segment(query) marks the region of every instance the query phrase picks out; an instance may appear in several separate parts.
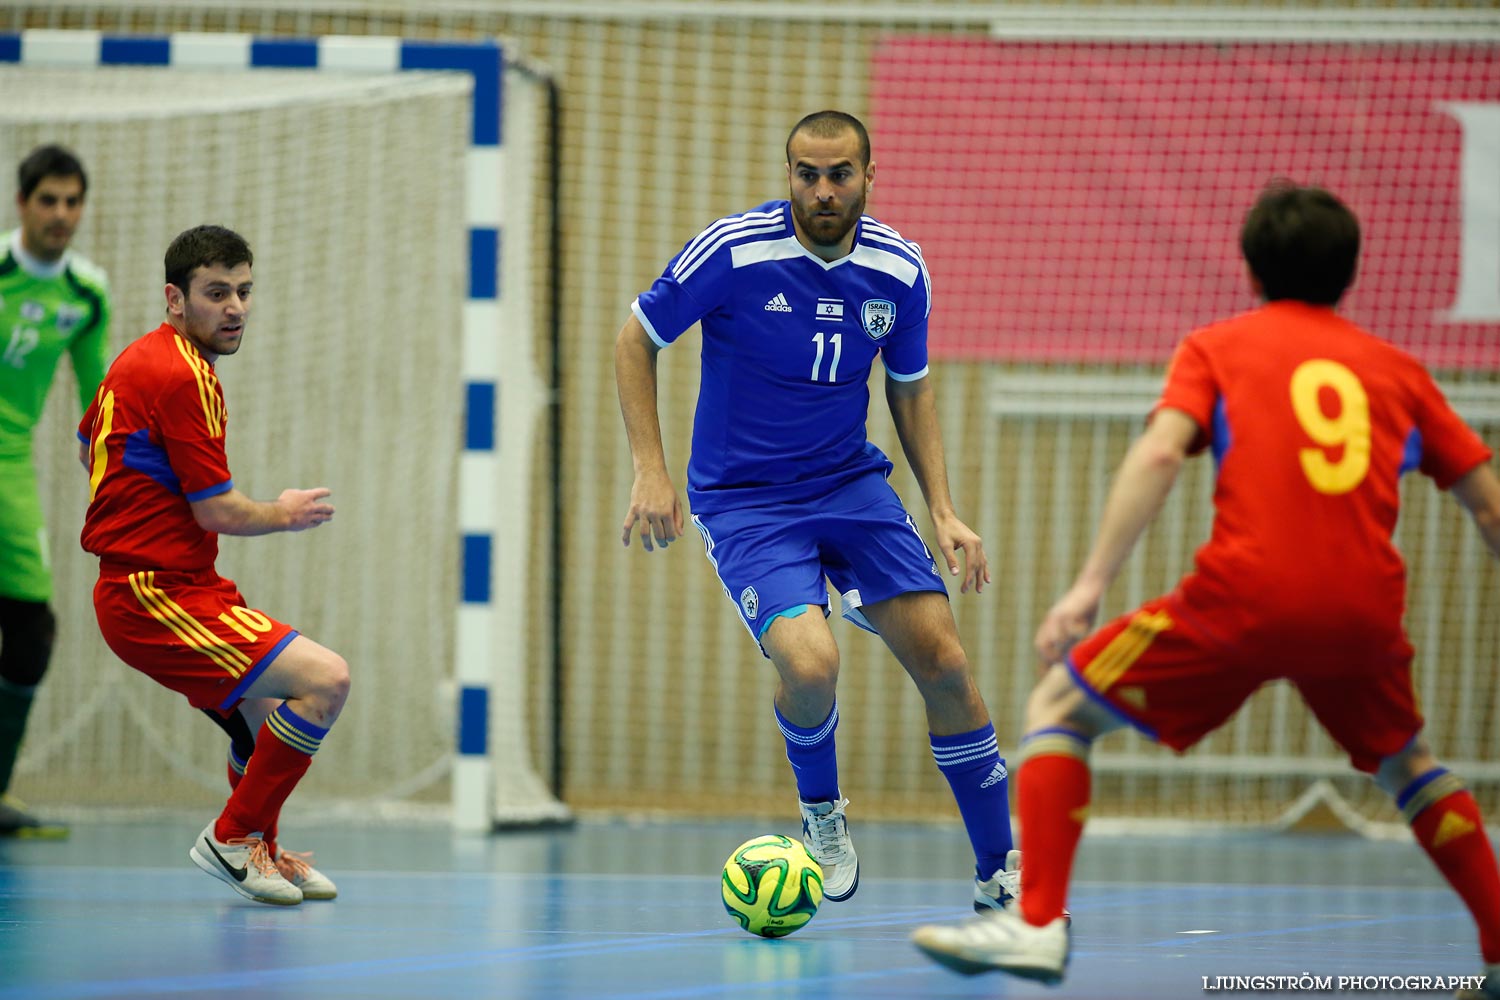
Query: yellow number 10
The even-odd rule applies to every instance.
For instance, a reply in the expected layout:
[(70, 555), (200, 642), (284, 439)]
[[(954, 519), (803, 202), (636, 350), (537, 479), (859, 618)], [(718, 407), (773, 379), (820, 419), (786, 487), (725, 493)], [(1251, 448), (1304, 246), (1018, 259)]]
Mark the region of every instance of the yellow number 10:
[(259, 612), (242, 606), (235, 606), (231, 608), (234, 618), (227, 612), (221, 613), (218, 617), (226, 626), (234, 630), (248, 642), (255, 642), (258, 638), (257, 633), (269, 633), (274, 627), (271, 621)]
[[(1371, 426), (1367, 393), (1357, 376), (1345, 366), (1332, 360), (1318, 359), (1305, 362), (1294, 371), (1290, 384), (1291, 403), (1297, 419), (1310, 438), (1321, 447), (1302, 448), (1299, 455), (1302, 468), (1311, 485), (1321, 493), (1337, 495), (1352, 491), (1362, 482), (1369, 470), (1371, 450)], [(1326, 387), (1338, 397), (1338, 414), (1332, 418), (1324, 414), (1319, 395)], [(1343, 454), (1336, 460), (1330, 459), (1325, 449), (1341, 448)]]

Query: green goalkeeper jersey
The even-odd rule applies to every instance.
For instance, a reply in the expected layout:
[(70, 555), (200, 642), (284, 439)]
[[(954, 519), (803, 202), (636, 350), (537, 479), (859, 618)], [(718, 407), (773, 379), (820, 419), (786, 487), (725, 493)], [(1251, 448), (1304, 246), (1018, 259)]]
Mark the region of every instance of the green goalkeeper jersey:
[[(109, 312), (108, 284), (103, 271), (71, 250), (52, 265), (29, 259), (20, 250), (19, 230), (0, 235), (0, 350), (0, 460), (30, 458), (32, 430), (40, 419), (58, 362), (65, 350), (70, 356), (77, 382), (81, 408), (86, 409), (105, 374)], [(59, 447), (74, 447), (71, 441), (57, 443)]]

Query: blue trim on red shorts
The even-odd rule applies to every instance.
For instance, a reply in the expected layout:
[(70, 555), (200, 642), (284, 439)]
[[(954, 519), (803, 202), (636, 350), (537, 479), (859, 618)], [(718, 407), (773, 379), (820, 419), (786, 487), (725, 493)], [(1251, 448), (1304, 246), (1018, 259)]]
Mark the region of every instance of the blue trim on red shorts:
[(1042, 736), (1055, 734), (1072, 738), (1091, 747), (1094, 738), (1086, 735), (1073, 728), (1061, 725), (1044, 727), (1029, 731), (1023, 734), (1020, 741), (1022, 745), (1029, 740)]
[(221, 710), (227, 709), (242, 699), (243, 693), (270, 665), (280, 653), (299, 634), (294, 628), (279, 641), (258, 661), (248, 670), (228, 696), (219, 706)]
[(1128, 714), (1124, 709), (1110, 701), (1085, 681), (1070, 655), (1064, 660), (1064, 665), (1076, 685), (1080, 687), (1089, 698), (1109, 711), (1113, 716), (1156, 742), (1160, 742), (1159, 736), (1153, 729)]

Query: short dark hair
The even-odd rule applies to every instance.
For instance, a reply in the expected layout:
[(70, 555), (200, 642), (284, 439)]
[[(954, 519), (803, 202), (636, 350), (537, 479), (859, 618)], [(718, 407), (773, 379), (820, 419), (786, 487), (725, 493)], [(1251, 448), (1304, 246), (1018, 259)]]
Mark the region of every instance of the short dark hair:
[(215, 225), (201, 225), (178, 234), (170, 244), (165, 255), (165, 272), (166, 282), (179, 288), (184, 294), (188, 294), (193, 273), (199, 268), (215, 265), (232, 268), (242, 264), (253, 264), (253, 255), (247, 241), (237, 233), (224, 227)]
[(799, 132), (806, 131), (819, 138), (836, 138), (847, 130), (853, 130), (859, 143), (859, 153), (864, 167), (869, 165), (871, 158), (871, 144), (867, 130), (859, 119), (845, 112), (834, 110), (823, 110), (804, 116), (789, 132), (786, 144), (786, 161), (791, 164), (790, 142)]
[(46, 144), (35, 149), (22, 160), (17, 171), (18, 191), (23, 201), (28, 199), (44, 178), (51, 176), (79, 178), (82, 192), (86, 196), (88, 184), (86, 173), (79, 158), (66, 148), (55, 144)]
[(1328, 190), (1277, 179), (1267, 186), (1247, 215), (1240, 236), (1241, 251), (1268, 301), (1288, 299), (1329, 306), (1337, 303), (1353, 281), (1360, 247), (1360, 226), (1353, 212)]

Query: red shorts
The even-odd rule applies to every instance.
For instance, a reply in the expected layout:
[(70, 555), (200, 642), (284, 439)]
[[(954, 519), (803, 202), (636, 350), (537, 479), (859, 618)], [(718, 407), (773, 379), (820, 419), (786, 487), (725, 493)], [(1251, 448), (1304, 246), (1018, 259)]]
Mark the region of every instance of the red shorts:
[(243, 693), (298, 633), (289, 626), (247, 607), (234, 583), (209, 570), (194, 572), (141, 570), (116, 574), (103, 570), (93, 592), (98, 625), (107, 644), (122, 661), (166, 687), (183, 694), (194, 707), (229, 711), (243, 698)]
[(1377, 629), (1320, 650), (1224, 637), (1208, 625), (1221, 626), (1212, 616), (1189, 607), (1176, 594), (1146, 603), (1139, 610), (1109, 622), (1075, 647), (1067, 664), (1075, 680), (1144, 733), (1181, 753), (1229, 719), (1254, 691), (1269, 680), (1289, 679), (1326, 731), (1349, 754), (1353, 767), (1372, 774), (1383, 760), (1404, 748), (1421, 730), (1423, 723), (1411, 682), (1412, 649), (1400, 627)]

